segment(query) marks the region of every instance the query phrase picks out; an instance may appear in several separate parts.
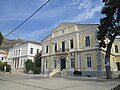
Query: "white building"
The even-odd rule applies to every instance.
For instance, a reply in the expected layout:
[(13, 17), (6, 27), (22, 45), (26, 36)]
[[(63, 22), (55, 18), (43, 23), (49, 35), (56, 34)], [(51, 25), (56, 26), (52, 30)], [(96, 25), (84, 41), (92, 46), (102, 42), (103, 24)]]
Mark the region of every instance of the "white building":
[(2, 49), (0, 49), (0, 61), (2, 62), (6, 62), (7, 61), (7, 57), (8, 53)]
[(11, 68), (17, 69), (24, 68), (24, 62), (28, 59), (34, 60), (34, 56), (39, 52), (42, 50), (42, 45), (41, 47), (40, 43), (38, 43), (30, 41), (27, 41), (23, 43), (17, 43), (13, 48), (9, 49), (8, 60), (9, 64), (13, 67)]

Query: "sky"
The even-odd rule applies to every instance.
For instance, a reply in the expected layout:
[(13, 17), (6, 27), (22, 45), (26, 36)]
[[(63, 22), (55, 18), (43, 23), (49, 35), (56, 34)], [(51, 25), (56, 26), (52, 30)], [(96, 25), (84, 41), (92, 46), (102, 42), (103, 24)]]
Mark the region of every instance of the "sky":
[[(51, 0), (49, 3), (38, 12), (30, 19), (15, 31), (5, 38), (14, 39), (19, 39), (35, 41), (39, 42), (51, 33), (53, 29), (63, 22), (78, 22), (81, 24), (99, 24), (99, 20), (104, 16), (101, 13), (101, 12), (103, 5), (101, 1), (102, 0)], [(22, 22), (27, 18), (41, 6), (48, 0), (0, 0), (0, 31), (4, 36), (7, 34)]]

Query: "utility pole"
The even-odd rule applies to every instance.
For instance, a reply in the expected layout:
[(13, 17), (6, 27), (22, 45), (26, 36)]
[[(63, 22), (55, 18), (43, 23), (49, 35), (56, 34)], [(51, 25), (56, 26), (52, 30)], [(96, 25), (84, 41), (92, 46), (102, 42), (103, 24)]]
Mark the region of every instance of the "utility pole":
[(44, 74), (44, 65), (45, 57), (43, 60), (43, 76)]

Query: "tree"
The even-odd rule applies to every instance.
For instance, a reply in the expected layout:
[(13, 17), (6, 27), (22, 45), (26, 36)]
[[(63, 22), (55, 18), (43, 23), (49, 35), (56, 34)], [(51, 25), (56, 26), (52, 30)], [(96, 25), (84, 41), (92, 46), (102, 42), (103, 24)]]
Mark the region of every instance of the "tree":
[(4, 37), (3, 36), (1, 32), (0, 33), (0, 47)]
[[(100, 40), (100, 44), (99, 42), (100, 47), (104, 47), (105, 48), (106, 46), (106, 51), (105, 60), (106, 64), (105, 62), (106, 66), (105, 65), (106, 70), (106, 78), (110, 79), (111, 77), (112, 79), (111, 75), (110, 60), (111, 48), (114, 41), (116, 37), (116, 36), (120, 35), (120, 0), (103, 0), (104, 6), (101, 12), (101, 13), (105, 15), (105, 17), (101, 19), (100, 20), (100, 24), (98, 28), (99, 29), (98, 34), (98, 40)], [(107, 43), (105, 43), (105, 39), (108, 38), (109, 40), (109, 42)]]
[(25, 69), (27, 70), (25, 70), (28, 74), (31, 70), (32, 71), (34, 64), (32, 61), (33, 60), (27, 59), (25, 63)]
[(40, 52), (41, 53), (37, 53), (34, 58), (35, 64), (35, 66), (41, 68), (41, 57), (42, 53)]

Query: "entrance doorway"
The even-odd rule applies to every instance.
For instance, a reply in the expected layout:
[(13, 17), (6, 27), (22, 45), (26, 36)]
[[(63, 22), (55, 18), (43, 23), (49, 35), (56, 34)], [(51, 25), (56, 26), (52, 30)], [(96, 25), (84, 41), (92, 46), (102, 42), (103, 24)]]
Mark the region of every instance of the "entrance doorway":
[(117, 64), (118, 71), (120, 71), (120, 62), (115, 63)]
[(61, 59), (60, 62), (61, 69), (59, 70), (63, 71), (61, 70), (66, 69), (66, 59)]

